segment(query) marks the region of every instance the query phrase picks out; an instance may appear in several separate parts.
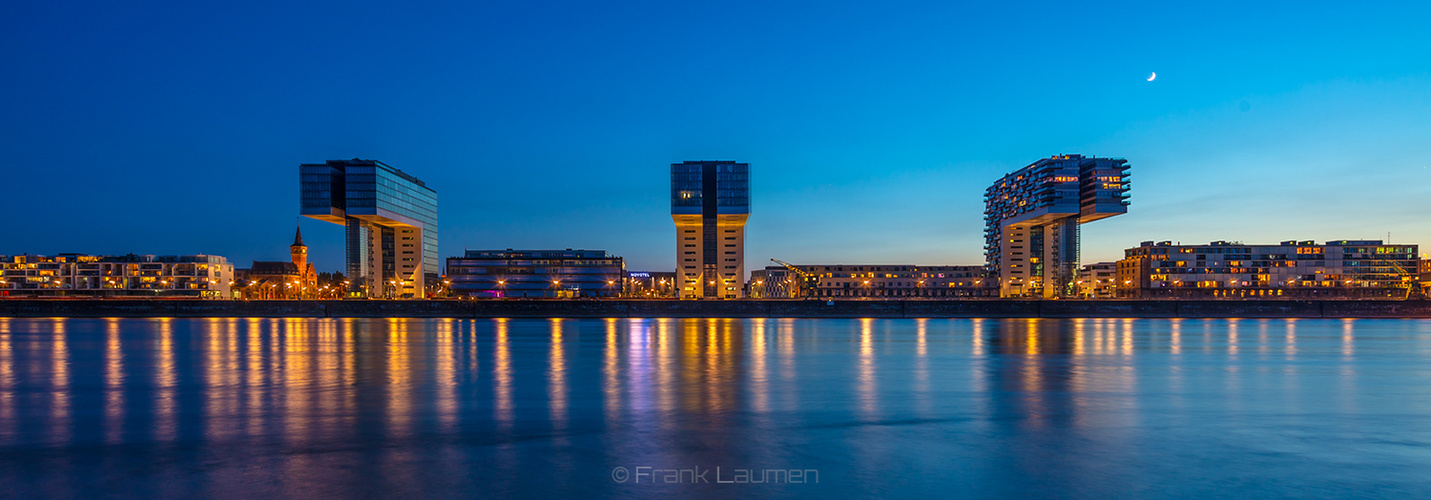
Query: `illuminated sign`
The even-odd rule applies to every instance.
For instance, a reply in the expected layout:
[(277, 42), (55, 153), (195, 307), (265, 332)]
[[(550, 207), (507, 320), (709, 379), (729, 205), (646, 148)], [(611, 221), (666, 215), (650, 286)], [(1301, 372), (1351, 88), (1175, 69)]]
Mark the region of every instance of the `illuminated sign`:
[(647, 272), (632, 272), (627, 275), (632, 278), (650, 278), (650, 274)]

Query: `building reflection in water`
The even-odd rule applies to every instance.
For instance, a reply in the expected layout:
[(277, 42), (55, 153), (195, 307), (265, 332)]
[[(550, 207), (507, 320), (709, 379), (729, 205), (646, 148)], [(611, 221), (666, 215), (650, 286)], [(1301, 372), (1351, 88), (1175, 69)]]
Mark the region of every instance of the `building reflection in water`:
[(873, 420), (877, 418), (877, 397), (876, 366), (874, 356), (873, 324), (874, 320), (869, 318), (859, 319), (859, 340), (856, 392), (859, 403), (859, 413), (862, 420)]
[(786, 402), (780, 409), (786, 412), (796, 412), (799, 408), (802, 401), (799, 397), (796, 360), (794, 340), (794, 326), (796, 320), (786, 318), (776, 320), (776, 333), (780, 362), (780, 372), (782, 399)]
[(768, 363), (768, 355), (767, 320), (763, 318), (751, 319), (750, 350), (749, 360), (751, 369), (749, 380), (749, 389), (751, 393), (751, 407), (763, 420), (770, 410), (770, 385)]
[[(123, 351), (121, 339), (121, 324), (119, 319), (109, 318), (104, 320), (105, 337), (103, 383), (104, 403), (104, 417), (103, 424), (105, 428), (104, 439), (105, 444), (117, 444), (121, 442), (124, 430), (123, 419), (125, 400), (125, 381)], [(210, 354), (222, 351), (211, 349)]]
[[(1349, 411), (1358, 408), (1358, 359), (1385, 343), (1357, 340), (1357, 320), (916, 319), (912, 320), (678, 319), (512, 320), (396, 319), (291, 319), (19, 320), (0, 317), (0, 447), (82, 445), (100, 455), (121, 450), (145, 460), (170, 452), (152, 463), (201, 463), (233, 469), (273, 466), (293, 488), (304, 479), (353, 481), (433, 478), (424, 461), (462, 455), (516, 478), (524, 465), (574, 467), (592, 450), (614, 464), (781, 465), (807, 452), (780, 437), (805, 432), (804, 443), (855, 436), (872, 449), (858, 451), (862, 463), (887, 461), (900, 454), (869, 443), (914, 435), (992, 435), (1012, 447), (1065, 439), (1096, 441), (1106, 452), (1132, 442), (1123, 430), (1209, 404), (1206, 393), (1215, 393), (1219, 407), (1236, 416), (1259, 409), (1258, 391), (1275, 390), (1278, 404), (1302, 404), (1318, 396)], [(1280, 396), (1318, 386), (1335, 390), (1336, 395)]]
[[(51, 320), (51, 373), (49, 378), (52, 385), (52, 402), (50, 418), (52, 442), (61, 443), (68, 441), (71, 437), (72, 430), (70, 365), (69, 344), (66, 329), (67, 321), (56, 318)], [(36, 344), (36, 348), (43, 348), (41, 344)]]
[(454, 320), (449, 318), (437, 320), (436, 325), (436, 346), (435, 363), (437, 392), (436, 397), (436, 404), (440, 430), (447, 433), (453, 432), (456, 428), (458, 404), (457, 400), (456, 359), (457, 353), (454, 335)]
[(10, 317), (0, 317), (0, 445), (14, 444), (17, 425), (16, 418), (15, 384), (16, 380), (15, 371), (15, 360)]
[(929, 320), (925, 318), (915, 319), (916, 335), (916, 342), (914, 384), (913, 391), (918, 413), (922, 417), (926, 418), (931, 410), (931, 403), (932, 397), (930, 393), (928, 339), (928, 327)]
[(493, 373), (493, 391), (495, 399), (494, 410), (494, 417), (500, 431), (510, 431), (514, 423), (512, 391), (512, 368), (510, 338), (510, 324), (508, 319), (500, 318), (495, 320), (495, 339)]
[[(618, 421), (622, 410), (622, 388), (620, 382), (620, 350), (618, 333), (619, 329), (618, 319), (608, 317), (604, 322), (605, 331), (604, 336), (602, 372), (602, 389), (604, 417), (609, 422)], [(633, 331), (639, 331), (639, 326), (632, 324), (628, 327)], [(630, 319), (633, 324), (640, 319)]]
[(177, 435), (177, 409), (176, 402), (178, 381), (176, 375), (173, 318), (159, 318), (157, 348), (157, 361), (154, 366), (153, 383), (157, 393), (154, 403), (154, 410), (156, 418), (154, 429), (156, 439), (160, 441), (172, 441)]
[(1297, 352), (1297, 337), (1296, 335), (1297, 319), (1288, 319), (1285, 340), (1284, 352), (1288, 360), (1295, 358)]
[(1239, 342), (1238, 333), (1239, 319), (1230, 319), (1227, 323), (1227, 351), (1229, 355), (1236, 356), (1239, 351)]
[(1354, 341), (1354, 324), (1356, 320), (1348, 318), (1342, 320), (1341, 353), (1345, 358), (1350, 358), (1355, 354)]
[(552, 429), (559, 434), (567, 428), (568, 410), (567, 364), (565, 351), (566, 347), (562, 333), (563, 319), (550, 319), (550, 336), (548, 372), (549, 407)]

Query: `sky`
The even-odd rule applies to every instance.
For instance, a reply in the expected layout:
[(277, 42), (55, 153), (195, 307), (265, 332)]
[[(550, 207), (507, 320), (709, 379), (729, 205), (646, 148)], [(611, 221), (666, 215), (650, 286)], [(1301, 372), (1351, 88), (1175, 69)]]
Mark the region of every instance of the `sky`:
[(13, 2), (0, 9), (0, 176), (7, 215), (0, 234), (0, 254), (217, 254), (245, 267), (253, 260), (286, 260), (296, 223), (320, 272), (343, 269), (343, 227), (298, 216), (298, 164), (350, 158), (377, 159), (418, 177), (439, 193), (440, 257), (459, 256), (464, 249), (603, 249), (625, 258), (628, 270), (674, 270), (676, 245), (669, 207), (669, 163), (698, 159), (730, 159), (751, 164), (752, 213), (747, 226), (746, 268), (761, 269), (773, 258), (802, 264), (983, 264), (983, 190), (997, 178), (1041, 158), (1068, 153), (1128, 159), (1132, 186), (1129, 212), (1083, 226), (1082, 262), (1113, 261), (1141, 241), (1274, 243), (1282, 240), (1381, 239), (1431, 246), (1426, 190), (1431, 184), (1431, 2), (1108, 2), (1095, 7), (1035, 2), (376, 2), (53, 2)]

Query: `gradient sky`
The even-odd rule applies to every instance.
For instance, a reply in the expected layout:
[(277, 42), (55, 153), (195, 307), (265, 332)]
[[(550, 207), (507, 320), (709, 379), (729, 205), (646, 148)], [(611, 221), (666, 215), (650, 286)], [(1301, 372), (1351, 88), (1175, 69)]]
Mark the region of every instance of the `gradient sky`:
[[(375, 158), (423, 179), (440, 194), (441, 257), (460, 255), (464, 248), (603, 248), (625, 257), (631, 270), (674, 270), (675, 244), (668, 199), (669, 163), (695, 159), (734, 159), (752, 164), (752, 215), (748, 226), (747, 267), (759, 270), (772, 257), (799, 263), (982, 264), (982, 192), (992, 181), (1041, 157), (1067, 153), (1126, 158), (1133, 169), (1130, 213), (1084, 226), (1083, 262), (1114, 260), (1142, 240), (1275, 242), (1290, 239), (1385, 238), (1431, 246), (1427, 190), (1431, 183), (1431, 2), (1131, 2), (1094, 8), (1063, 3), (837, 2), (478, 2), (456, 5), (403, 2), (55, 2), (10, 2), (0, 10), (0, 175), (6, 211), (0, 254), (76, 252), (98, 254), (219, 254), (246, 268), (251, 260), (286, 260), (298, 206), (297, 164), (344, 158)], [(305, 237), (320, 272), (342, 268), (342, 227), (303, 219)]]

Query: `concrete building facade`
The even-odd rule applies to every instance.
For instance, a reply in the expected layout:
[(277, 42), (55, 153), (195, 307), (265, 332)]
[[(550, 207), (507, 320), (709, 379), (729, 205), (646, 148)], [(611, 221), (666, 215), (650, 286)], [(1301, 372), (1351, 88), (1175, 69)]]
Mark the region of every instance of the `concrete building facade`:
[(1001, 297), (1074, 297), (1078, 292), (1076, 281), (1079, 268), (1080, 224), (1127, 213), (1129, 187), (1126, 160), (1065, 155), (1038, 160), (997, 180), (985, 192), (985, 249), (987, 265), (998, 281)]
[(300, 164), (301, 215), (341, 225), (346, 229), (346, 276), (349, 282), (349, 297), (422, 297), (439, 278), (437, 193), (421, 180), (378, 161), (354, 159), (350, 160), (330, 160), (324, 164)]
[(447, 258), (447, 275), (452, 296), (482, 298), (553, 298), (620, 297), (625, 275), (624, 260), (603, 250), (508, 250), (469, 250), (461, 257)]
[(0, 297), (44, 296), (141, 297), (233, 298), (230, 291), (234, 276), (234, 268), (224, 257), (209, 255), (163, 256), (129, 254), (122, 256), (97, 256), (81, 254), (60, 254), (56, 256), (26, 255), (0, 256)]
[(676, 227), (676, 244), (678, 291), (680, 298), (728, 299), (741, 297), (744, 287), (745, 272), (744, 257), (745, 227), (750, 213), (749, 180), (749, 164), (728, 161), (688, 161), (671, 165), (671, 214)]
[(1418, 245), (1386, 244), (1380, 240), (1339, 240), (1318, 244), (1313, 241), (1288, 240), (1277, 244), (1244, 244), (1239, 242), (1217, 241), (1204, 245), (1184, 245), (1167, 242), (1144, 242), (1138, 247), (1125, 250), (1125, 258), (1117, 263), (1119, 285), (1117, 296), (1123, 298), (1290, 298), (1406, 298), (1419, 284)]
[(1080, 270), (1078, 278), (1079, 297), (1093, 299), (1112, 298), (1116, 295), (1117, 273), (1117, 262), (1100, 262), (1092, 264), (1084, 265)]

